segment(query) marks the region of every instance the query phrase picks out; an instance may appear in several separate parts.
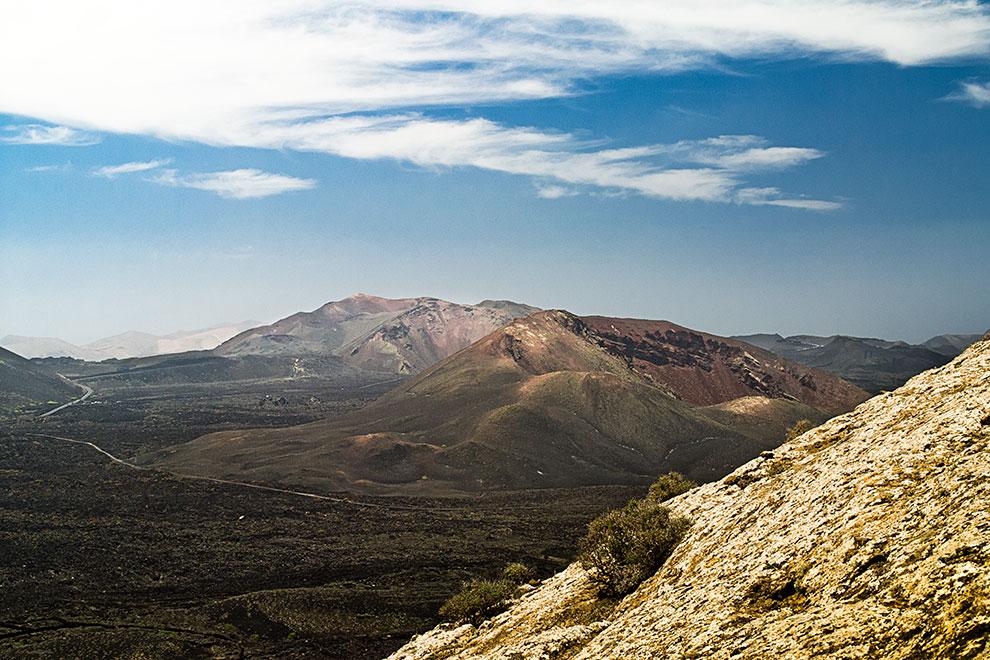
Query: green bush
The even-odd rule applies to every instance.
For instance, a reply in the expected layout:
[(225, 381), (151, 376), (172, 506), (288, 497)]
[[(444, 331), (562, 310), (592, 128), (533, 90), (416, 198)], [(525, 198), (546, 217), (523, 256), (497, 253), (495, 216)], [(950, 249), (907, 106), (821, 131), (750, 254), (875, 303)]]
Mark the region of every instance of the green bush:
[(582, 541), (579, 560), (585, 568), (592, 569), (591, 576), (606, 595), (619, 596), (630, 592), (659, 569), (686, 533), (691, 523), (687, 518), (672, 515), (668, 509), (650, 498), (642, 500), (631, 500), (624, 508), (606, 513), (590, 523), (585, 537)]
[(670, 472), (659, 477), (655, 483), (651, 485), (648, 493), (647, 498), (658, 503), (663, 502), (688, 491), (695, 487), (696, 483), (688, 479), (678, 472)]
[(445, 621), (458, 622), (475, 622), (505, 610), (517, 587), (515, 583), (502, 579), (497, 580), (474, 580), (466, 584), (460, 592), (450, 597), (439, 610), (440, 617)]
[(501, 577), (505, 580), (516, 585), (520, 585), (528, 582), (535, 577), (532, 569), (524, 564), (518, 562), (514, 562), (509, 564), (503, 569)]
[(801, 419), (796, 422), (790, 427), (788, 429), (786, 433), (786, 441), (790, 441), (798, 437), (816, 426), (811, 420), (805, 419)]

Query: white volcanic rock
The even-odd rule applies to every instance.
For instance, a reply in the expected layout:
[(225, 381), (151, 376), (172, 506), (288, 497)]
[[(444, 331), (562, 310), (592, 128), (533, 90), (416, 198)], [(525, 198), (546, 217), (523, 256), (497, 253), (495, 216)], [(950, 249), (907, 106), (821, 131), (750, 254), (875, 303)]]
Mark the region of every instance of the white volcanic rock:
[(612, 609), (598, 600), (584, 570), (575, 564), (517, 602), (510, 610), (479, 626), (442, 627), (415, 638), (391, 657), (399, 660), (454, 658), (579, 658), (583, 659), (686, 658), (978, 658), (990, 652), (990, 334), (946, 366), (923, 373), (895, 391), (874, 398), (739, 469), (721, 481), (703, 486), (670, 501), (671, 508), (694, 519), (693, 527), (662, 569)]

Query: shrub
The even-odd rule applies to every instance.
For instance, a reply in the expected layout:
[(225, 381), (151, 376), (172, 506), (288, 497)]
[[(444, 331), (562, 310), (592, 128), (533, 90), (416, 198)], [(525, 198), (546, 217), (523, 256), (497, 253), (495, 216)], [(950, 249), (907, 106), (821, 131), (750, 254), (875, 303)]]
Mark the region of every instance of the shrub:
[(449, 598), (439, 610), (440, 617), (446, 621), (457, 622), (475, 622), (488, 617), (504, 610), (517, 587), (514, 583), (502, 579), (497, 580), (474, 580), (464, 585), (461, 591)]
[(502, 579), (516, 585), (520, 585), (528, 582), (535, 577), (532, 569), (524, 564), (518, 562), (514, 562), (507, 565), (503, 570), (501, 575)]
[(690, 526), (690, 521), (683, 517), (671, 515), (670, 510), (651, 499), (632, 500), (622, 509), (609, 512), (592, 521), (582, 542), (579, 560), (585, 568), (592, 569), (591, 576), (606, 595), (618, 596), (630, 592), (658, 570), (684, 536)]
[(657, 503), (663, 502), (694, 488), (697, 484), (677, 472), (670, 472), (659, 477), (655, 483), (651, 485), (648, 493), (647, 498)]
[(810, 430), (816, 426), (811, 420), (805, 419), (800, 419), (787, 429), (785, 441), (790, 441)]

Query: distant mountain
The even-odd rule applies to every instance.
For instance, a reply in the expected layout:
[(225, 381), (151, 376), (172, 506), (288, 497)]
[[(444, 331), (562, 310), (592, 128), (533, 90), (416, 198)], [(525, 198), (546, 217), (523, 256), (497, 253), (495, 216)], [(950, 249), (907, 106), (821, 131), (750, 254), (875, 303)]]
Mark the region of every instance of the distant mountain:
[(216, 354), (226, 356), (338, 356), (351, 365), (368, 371), (407, 374), (417, 373), (467, 346), (516, 318), (533, 313), (537, 308), (509, 301), (484, 301), (476, 305), (464, 305), (427, 297), (399, 299), (390, 299), (362, 294), (356, 294), (343, 300), (330, 302), (311, 312), (300, 312), (270, 325), (250, 329), (226, 341), (215, 350)]
[(212, 349), (244, 330), (258, 325), (257, 321), (246, 321), (234, 324), (224, 324), (192, 331), (182, 331), (162, 336), (141, 332), (131, 331), (98, 340), (81, 346), (56, 338), (9, 335), (0, 339), (0, 344), (19, 354), (29, 358), (67, 357), (89, 361), (100, 361), (108, 359), (122, 359)]
[(933, 338), (921, 345), (913, 345), (900, 341), (842, 336), (823, 337), (808, 335), (782, 336), (778, 334), (754, 334), (735, 337), (781, 356), (841, 377), (872, 393), (893, 389), (901, 385), (914, 375), (946, 363), (981, 336), (979, 335), (943, 335)]
[(148, 460), (180, 472), (343, 490), (444, 492), (498, 488), (556, 487), (616, 483), (648, 483), (661, 471), (677, 469), (703, 481), (716, 478), (783, 440), (787, 426), (804, 417), (818, 422), (867, 398), (865, 392), (831, 375), (793, 363), (742, 342), (701, 333), (666, 322), (576, 316), (553, 310), (516, 320), (430, 368), (373, 403), (348, 416), (286, 429), (216, 433), (170, 449)]
[(0, 347), (0, 413), (10, 412), (21, 406), (54, 402), (63, 403), (80, 395), (80, 390), (68, 382), (44, 370), (27, 359), (8, 350)]
[(936, 352), (952, 358), (960, 354), (967, 348), (981, 338), (981, 334), (944, 334), (931, 338), (921, 345)]
[(0, 339), (0, 345), (7, 347), (12, 351), (27, 358), (58, 357), (67, 357), (90, 361), (99, 361), (107, 357), (99, 351), (76, 345), (58, 338), (50, 337), (36, 337), (13, 335), (7, 335)]

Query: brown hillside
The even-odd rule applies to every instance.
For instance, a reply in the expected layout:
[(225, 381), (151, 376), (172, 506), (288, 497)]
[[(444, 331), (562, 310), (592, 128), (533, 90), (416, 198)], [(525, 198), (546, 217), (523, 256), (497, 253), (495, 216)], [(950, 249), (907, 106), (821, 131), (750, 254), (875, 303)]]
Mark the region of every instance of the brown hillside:
[[(152, 457), (160, 466), (180, 472), (337, 489), (389, 492), (396, 490), (434, 492), (499, 488), (559, 487), (591, 484), (648, 483), (659, 471), (677, 469), (699, 480), (712, 480), (783, 440), (786, 428), (802, 417), (822, 421), (845, 400), (830, 401), (828, 408), (808, 405), (801, 396), (821, 401), (800, 390), (750, 405), (703, 407), (677, 398), (677, 381), (667, 383), (631, 368), (623, 353), (603, 347), (601, 338), (583, 320), (565, 312), (542, 312), (515, 321), (438, 364), (358, 412), (348, 416), (287, 429), (239, 431), (211, 434)], [(758, 370), (757, 362), (752, 368), (765, 383), (781, 376)], [(831, 385), (833, 377), (813, 374)]]

